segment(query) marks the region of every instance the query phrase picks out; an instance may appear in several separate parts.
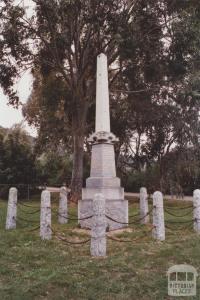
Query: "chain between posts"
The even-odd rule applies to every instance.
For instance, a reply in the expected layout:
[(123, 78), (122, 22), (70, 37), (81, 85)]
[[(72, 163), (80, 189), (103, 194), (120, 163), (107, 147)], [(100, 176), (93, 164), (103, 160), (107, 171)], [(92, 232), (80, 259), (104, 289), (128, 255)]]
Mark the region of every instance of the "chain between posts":
[(177, 215), (171, 212), (164, 208), (164, 211), (168, 214), (175, 217), (183, 217), (187, 216), (193, 212), (193, 210), (191, 210), (188, 212), (182, 215)]
[(22, 202), (18, 201), (18, 204), (25, 207), (32, 208), (39, 208), (36, 206), (32, 206), (25, 204)]
[(58, 213), (57, 211), (53, 210), (52, 211), (59, 216), (64, 218), (65, 219), (76, 221), (86, 220), (92, 218), (93, 216), (93, 215), (82, 218), (78, 219), (80, 218), (73, 218), (67, 217), (63, 215)]
[(38, 221), (34, 220), (27, 220), (22, 218), (18, 216), (17, 219), (18, 220), (23, 221), (21, 222), (34, 223), (38, 223)]
[(40, 209), (37, 210), (33, 212), (29, 212), (22, 209), (20, 208), (22, 207), (18, 207), (19, 211), (20, 211), (25, 214), (32, 215), (40, 212)]
[(195, 219), (193, 219), (191, 220), (179, 221), (165, 220), (166, 223), (175, 224), (183, 224), (190, 223), (195, 221)]
[(74, 245), (79, 245), (89, 243), (87, 242), (91, 241), (91, 238), (88, 239), (83, 241), (76, 242), (67, 240), (67, 239), (62, 237), (58, 235), (56, 231), (50, 226), (49, 227), (51, 230), (54, 236), (57, 236), (55, 237), (64, 242), (66, 242), (64, 243), (71, 245), (69, 244)]
[(191, 229), (193, 225), (192, 220), (191, 223), (189, 225), (182, 227), (177, 228), (173, 228), (168, 225), (165, 224), (165, 227), (170, 230), (173, 231), (178, 231), (182, 230)]
[(193, 205), (182, 207), (178, 207), (168, 206), (164, 205), (164, 208), (175, 210), (179, 210), (182, 209), (180, 210), (185, 209), (194, 208)]
[(112, 237), (107, 234), (107, 238), (114, 241), (121, 242), (133, 242), (144, 239), (148, 234), (150, 231), (151, 233), (153, 229), (157, 227), (156, 226), (152, 226), (152, 228), (142, 236), (138, 237), (134, 239), (126, 240), (113, 237)]
[(138, 212), (138, 213), (134, 215), (130, 215), (129, 218), (133, 218), (139, 216), (140, 214), (140, 212)]
[(24, 223), (21, 223), (17, 218), (16, 221), (20, 226), (23, 226), (22, 230), (23, 229), (26, 229), (26, 231), (31, 232), (38, 230), (40, 227), (41, 226), (38, 226), (32, 229), (27, 230), (26, 228), (28, 227), (26, 225), (24, 228), (23, 224)]
[(141, 218), (138, 219), (138, 220), (131, 222), (122, 222), (118, 221), (107, 215), (105, 215), (107, 219), (108, 219), (114, 222), (121, 224), (129, 225), (134, 224), (138, 224), (138, 222), (142, 221), (146, 216), (150, 215), (153, 210), (154, 207), (152, 207), (152, 209), (145, 215)]

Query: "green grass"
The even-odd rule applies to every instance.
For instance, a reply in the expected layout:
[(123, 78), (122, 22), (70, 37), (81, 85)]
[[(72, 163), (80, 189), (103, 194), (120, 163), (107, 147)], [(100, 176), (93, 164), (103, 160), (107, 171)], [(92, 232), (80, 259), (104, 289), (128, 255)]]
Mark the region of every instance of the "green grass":
[[(87, 299), (124, 300), (129, 299), (140, 300), (154, 300), (171, 299), (167, 294), (167, 282), (166, 271), (171, 265), (186, 263), (194, 266), (200, 272), (200, 238), (191, 229), (167, 231), (166, 242), (157, 242), (152, 239), (151, 232), (145, 240), (129, 243), (124, 243), (108, 240), (106, 258), (95, 259), (90, 256), (90, 244), (75, 246), (68, 246), (54, 237), (51, 241), (41, 241), (39, 237), (39, 231), (28, 231), (37, 226), (39, 221), (39, 214), (29, 215), (29, 219), (37, 222), (18, 224), (17, 230), (5, 231), (6, 202), (0, 201), (0, 300), (9, 299), (19, 300), (40, 299), (56, 300), (61, 299)], [(64, 234), (67, 239), (88, 239), (88, 234), (71, 231), (78, 226), (75, 221), (71, 221), (66, 225), (57, 225), (57, 216), (53, 215), (53, 227), (59, 232)], [(141, 234), (145, 227), (131, 226), (134, 228), (133, 232), (116, 235), (117, 238), (134, 239)], [(131, 203), (130, 208), (130, 214), (136, 214), (138, 207), (138, 203)], [(27, 214), (21, 211), (17, 211), (21, 218), (27, 219)], [(29, 204), (39, 208), (39, 203), (35, 201)], [(76, 208), (70, 208), (70, 213), (76, 214)], [(176, 205), (184, 206), (188, 203), (176, 202)], [(27, 212), (35, 210), (31, 208), (22, 208)], [(200, 289), (196, 298), (188, 299), (200, 299)], [(166, 219), (176, 219), (167, 215)], [(198, 279), (198, 288), (200, 288), (200, 283)], [(188, 216), (183, 219), (188, 219), (192, 216)]]

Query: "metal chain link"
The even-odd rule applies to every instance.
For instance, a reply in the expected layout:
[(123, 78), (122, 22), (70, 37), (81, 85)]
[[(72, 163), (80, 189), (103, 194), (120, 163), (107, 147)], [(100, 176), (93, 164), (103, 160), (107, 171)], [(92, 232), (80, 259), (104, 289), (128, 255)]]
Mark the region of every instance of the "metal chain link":
[(149, 232), (153, 232), (151, 231), (157, 226), (152, 226), (152, 228), (147, 232), (145, 232), (143, 236), (138, 237), (134, 239), (128, 240), (121, 239), (109, 236), (108, 234), (107, 237), (107, 238), (113, 240), (113, 241), (122, 242), (133, 242), (144, 239), (146, 237), (147, 237)]
[(193, 205), (189, 206), (182, 207), (178, 207), (168, 206), (164, 205), (165, 208), (175, 210), (179, 210), (182, 209), (180, 210), (185, 209), (193, 208)]
[(141, 218), (140, 217), (137, 221), (129, 222), (122, 222), (118, 221), (107, 215), (105, 215), (107, 219), (108, 219), (119, 224), (131, 225), (132, 224), (138, 224), (138, 222), (142, 221), (146, 217), (151, 214), (151, 211), (152, 213), (154, 207), (152, 207), (152, 208), (146, 215)]
[(90, 239), (89, 239), (82, 241), (78, 242), (70, 241), (65, 238), (62, 237), (58, 235), (56, 231), (50, 226), (49, 226), (51, 230), (55, 237), (56, 237), (63, 242), (66, 242), (64, 243), (71, 245), (69, 244), (74, 245), (79, 245), (88, 243), (88, 242), (92, 240)]
[(37, 210), (33, 212), (29, 212), (22, 209), (20, 208), (22, 207), (18, 207), (19, 211), (23, 212), (25, 214), (32, 215), (37, 213), (40, 212), (40, 209)]
[(55, 210), (52, 209), (53, 212), (59, 216), (64, 218), (65, 219), (76, 221), (86, 220), (92, 218), (93, 216), (93, 215), (82, 218), (72, 218), (64, 216), (60, 214)]
[(193, 212), (193, 210), (190, 211), (182, 215), (177, 215), (169, 211), (165, 208), (164, 207), (164, 211), (168, 214), (175, 217), (183, 217), (187, 216)]

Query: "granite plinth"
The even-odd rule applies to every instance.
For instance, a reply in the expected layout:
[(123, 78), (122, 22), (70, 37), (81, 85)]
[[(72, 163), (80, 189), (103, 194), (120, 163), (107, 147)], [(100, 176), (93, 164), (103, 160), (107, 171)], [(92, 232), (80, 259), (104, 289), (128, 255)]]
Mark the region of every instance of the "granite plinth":
[(108, 188), (120, 188), (120, 179), (116, 177), (115, 178), (97, 177), (90, 177), (86, 180), (86, 184), (87, 188), (103, 188), (101, 187)]
[[(118, 194), (123, 194), (123, 190), (124, 189), (120, 188), (115, 191), (111, 189), (83, 189), (86, 191), (83, 191), (83, 195), (87, 195), (89, 194), (94, 195), (98, 193), (103, 193), (101, 194), (105, 195), (106, 201), (106, 215), (120, 222), (124, 223), (128, 223), (128, 201), (123, 199), (124, 198), (118, 199), (116, 199), (116, 198)], [(92, 215), (92, 207), (93, 199), (81, 199), (83, 200), (79, 200), (78, 207), (78, 219), (82, 219), (88, 216)], [(109, 231), (123, 228), (128, 226), (124, 224), (117, 223), (111, 220), (107, 219), (107, 222)], [(89, 219), (85, 220), (80, 220), (79, 223), (82, 229), (83, 228), (91, 228), (92, 223), (92, 219)], [(112, 199), (111, 200), (112, 194), (115, 199)]]

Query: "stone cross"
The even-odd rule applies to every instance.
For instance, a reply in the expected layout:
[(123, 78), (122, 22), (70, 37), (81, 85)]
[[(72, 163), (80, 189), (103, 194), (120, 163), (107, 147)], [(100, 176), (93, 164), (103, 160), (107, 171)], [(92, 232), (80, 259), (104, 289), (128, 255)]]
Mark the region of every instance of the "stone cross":
[(41, 203), (40, 222), (40, 236), (42, 240), (47, 240), (51, 239), (52, 232), (51, 227), (51, 199), (50, 192), (45, 190), (45, 191), (42, 192), (41, 197)]
[(60, 191), (59, 201), (58, 218), (58, 222), (61, 224), (66, 224), (68, 221), (67, 216), (68, 218), (68, 210), (67, 195), (67, 191), (66, 187), (62, 187)]
[(164, 219), (163, 200), (163, 196), (161, 192), (158, 191), (153, 194), (153, 226), (155, 226), (155, 227), (152, 232), (152, 236), (156, 239), (162, 241), (166, 240), (165, 239), (165, 228)]
[(194, 208), (193, 212), (194, 224), (194, 230), (198, 233), (200, 233), (200, 190), (198, 189), (196, 189), (193, 193), (193, 202)]
[(149, 221), (149, 215), (146, 214), (149, 212), (148, 207), (148, 198), (147, 189), (144, 187), (143, 186), (140, 190), (140, 212), (141, 224), (147, 224)]
[(7, 210), (6, 227), (7, 230), (11, 229), (15, 229), (16, 227), (17, 208), (17, 189), (13, 187), (14, 188), (10, 188), (9, 193), (8, 206)]
[(91, 254), (92, 256), (97, 257), (106, 256), (106, 228), (107, 226), (105, 214), (105, 199), (103, 195), (101, 194), (96, 194), (93, 201), (93, 215), (92, 219), (91, 238), (91, 244), (90, 248)]

